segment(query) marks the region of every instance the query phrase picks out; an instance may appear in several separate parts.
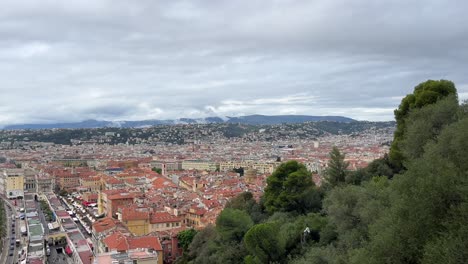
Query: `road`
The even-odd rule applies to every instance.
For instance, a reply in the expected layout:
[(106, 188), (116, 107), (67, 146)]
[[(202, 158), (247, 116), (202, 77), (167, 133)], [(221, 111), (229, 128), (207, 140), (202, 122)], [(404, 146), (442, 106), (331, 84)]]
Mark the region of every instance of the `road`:
[[(16, 237), (18, 234), (18, 222), (16, 217), (14, 221), (15, 225), (15, 229), (12, 229), (12, 215), (15, 214), (16, 216), (16, 208), (11, 204), (9, 200), (4, 198), (0, 196), (0, 197), (4, 202), (5, 209), (7, 222), (6, 225), (7, 236), (4, 239), (4, 246), (2, 252), (2, 254), (0, 259), (0, 263), (4, 264), (16, 263), (18, 255), (18, 247), (15, 246)], [(11, 250), (11, 243), (13, 243), (13, 250)], [(12, 234), (12, 230), (15, 230), (15, 234)]]

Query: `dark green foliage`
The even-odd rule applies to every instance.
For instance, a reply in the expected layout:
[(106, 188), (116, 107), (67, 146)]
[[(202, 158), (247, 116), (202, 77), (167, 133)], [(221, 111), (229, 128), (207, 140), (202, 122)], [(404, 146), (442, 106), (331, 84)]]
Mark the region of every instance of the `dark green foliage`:
[(367, 168), (362, 168), (355, 171), (349, 171), (346, 175), (346, 184), (360, 185), (361, 183), (369, 180), (376, 176), (383, 176), (388, 178), (392, 178), (395, 173), (395, 171), (390, 162), (387, 154), (385, 154), (383, 158), (377, 159), (368, 164)]
[(250, 229), (246, 234), (244, 240), (246, 248), (251, 255), (248, 259), (254, 263), (268, 263), (272, 262), (279, 261), (284, 258), (284, 246), (281, 242), (277, 235), (277, 231), (279, 227), (277, 223), (268, 222), (268, 223), (257, 224)]
[(226, 204), (225, 208), (228, 208), (237, 209), (249, 212), (251, 209), (256, 203), (251, 192), (243, 192), (232, 199)]
[[(347, 171), (343, 155), (334, 148), (330, 169), (327, 173), (329, 183), (316, 189), (303, 165), (293, 161), (282, 164), (267, 180), (268, 185), (260, 203), (271, 216), (258, 221), (242, 236), (235, 234), (239, 224), (224, 224), (222, 233), (210, 228), (214, 234), (194, 239), (190, 249), (191, 263), (243, 263), (348, 264), (378, 264), (382, 263), (407, 264), (466, 263), (468, 258), (468, 170), (468, 106), (458, 106), (454, 88), (446, 81), (430, 81), (416, 88), (414, 94), (405, 97), (396, 114), (402, 125), (396, 134), (398, 153), (403, 157), (400, 161), (405, 170), (395, 165), (390, 155), (371, 162), (367, 168), (352, 172)], [(243, 193), (228, 203), (225, 216), (231, 220), (235, 214), (243, 215), (239, 219), (246, 218), (255, 212), (262, 215), (262, 208), (249, 193)], [(303, 237), (303, 233), (307, 226), (311, 232)], [(323, 196), (323, 210), (318, 211)], [(226, 223), (238, 223), (230, 220)]]
[(59, 195), (63, 197), (68, 195), (68, 192), (65, 190), (63, 189), (59, 191)]
[(239, 173), (239, 174), (241, 177), (244, 176), (244, 168), (240, 167), (242, 168), (235, 168), (234, 167), (233, 172), (238, 173)]
[[(362, 254), (357, 258), (356, 263), (363, 262), (364, 258), (372, 260), (368, 263), (383, 263), (391, 261), (391, 263), (419, 263), (424, 255), (434, 257), (434, 247), (451, 236), (458, 241), (457, 245), (467, 244), (467, 237), (452, 236), (457, 232), (445, 234), (447, 230), (447, 223), (462, 223), (467, 217), (454, 212), (459, 212), (462, 204), (468, 201), (468, 164), (467, 160), (468, 154), (468, 119), (465, 118), (444, 130), (438, 138), (437, 143), (431, 143), (425, 147), (426, 151), (422, 157), (409, 163), (407, 172), (403, 175), (397, 175), (391, 183), (392, 204), (383, 217), (370, 227), (370, 243), (362, 249)], [(444, 250), (448, 252), (455, 250), (457, 246), (449, 245)], [(431, 251), (425, 252), (426, 248)]]
[(194, 263), (203, 263), (204, 260), (209, 258), (209, 257), (216, 249), (216, 245), (215, 241), (218, 235), (214, 226), (209, 225), (196, 234), (188, 248), (189, 250), (187, 255), (190, 260)]
[(403, 166), (403, 162), (406, 158), (400, 149), (400, 145), (407, 132), (407, 122), (406, 120), (409, 114), (412, 110), (421, 108), (428, 105), (436, 103), (437, 101), (450, 95), (456, 98), (457, 94), (455, 86), (451, 81), (444, 80), (436, 81), (431, 79), (416, 86), (413, 93), (408, 95), (404, 98), (403, 98), (399, 108), (394, 111), (397, 127), (394, 136), (394, 140), (391, 147), (390, 155), (390, 159), (394, 167), (401, 169)]
[(424, 255), (421, 263), (428, 264), (436, 264), (441, 263), (452, 264), (465, 263), (468, 259), (468, 224), (468, 203), (465, 202), (456, 209), (451, 212), (451, 216), (448, 222), (444, 224), (446, 231), (427, 243), (424, 249)]
[(258, 223), (263, 220), (268, 216), (263, 212), (262, 207), (259, 203), (257, 203), (253, 197), (252, 193), (248, 192), (243, 192), (228, 202), (225, 207), (226, 208), (238, 209), (247, 212), (250, 216), (254, 223)]
[(221, 213), (218, 217), (216, 221), (216, 229), (221, 238), (226, 241), (235, 241), (240, 242), (247, 231), (253, 224), (253, 222), (249, 215), (244, 211), (236, 209), (226, 208)]
[(162, 169), (160, 168), (153, 167), (152, 170), (153, 171), (159, 174), (162, 174)]
[(337, 186), (337, 185), (345, 183), (346, 179), (347, 172), (347, 168), (349, 165), (349, 163), (344, 161), (345, 157), (345, 155), (341, 153), (337, 147), (333, 147), (333, 148), (329, 155), (330, 155), (330, 160), (328, 163), (328, 167), (326, 171), (326, 179), (329, 184), (333, 187)]
[(197, 231), (193, 229), (188, 229), (183, 231), (182, 231), (177, 234), (177, 239), (178, 237), (179, 244), (183, 249), (184, 251), (188, 249), (188, 247), (197, 233)]
[(265, 205), (266, 211), (271, 214), (277, 211), (295, 212), (302, 213), (319, 210), (321, 205), (320, 199), (321, 199), (320, 195), (312, 180), (311, 174), (307, 170), (305, 166), (295, 161), (288, 161), (288, 162), (281, 164), (267, 180), (267, 186), (264, 193), (263, 199)]
[(177, 263), (192, 263), (197, 264), (212, 263), (235, 264), (244, 262), (243, 261), (242, 257), (247, 255), (244, 245), (242, 243), (231, 241), (221, 241), (218, 234), (214, 226), (208, 226), (196, 234), (188, 249), (188, 253), (177, 261)]
[(453, 96), (451, 96), (440, 100), (436, 103), (427, 106), (413, 111), (409, 113), (408, 118), (411, 122), (406, 123), (406, 133), (402, 139), (399, 147), (403, 156), (407, 159), (412, 160), (421, 157), (424, 151), (423, 148), (428, 142), (435, 139), (444, 127), (456, 121), (458, 117), (459, 108), (457, 99)]
[[(338, 248), (345, 251), (349, 251), (363, 246), (368, 236), (368, 226), (376, 221), (386, 209), (390, 206), (389, 193), (389, 180), (385, 177), (376, 177), (360, 186), (351, 185), (338, 187), (330, 191), (324, 202), (324, 211), (328, 214), (329, 233), (332, 229), (336, 234), (337, 243), (335, 243)], [(325, 239), (331, 240), (325, 236), (321, 242), (326, 242)]]
[[(327, 219), (319, 214), (315, 213), (311, 213), (307, 215), (303, 215), (293, 218), (291, 218), (286, 222), (281, 225), (280, 230), (278, 235), (282, 245), (284, 246), (285, 255), (295, 255), (301, 253), (302, 247), (318, 242), (321, 239), (319, 234), (323, 228), (327, 225)], [(309, 228), (310, 232), (304, 235), (305, 228)]]
[(343, 252), (341, 252), (332, 245), (320, 247), (311, 247), (303, 256), (293, 260), (289, 263), (296, 264), (346, 264), (342, 257)]
[[(365, 169), (367, 174), (371, 176), (371, 177), (376, 176), (384, 176), (388, 178), (390, 178), (394, 175), (395, 171), (390, 162), (389, 157), (386, 153), (383, 158), (372, 161)], [(366, 180), (367, 180), (371, 178), (367, 178)]]

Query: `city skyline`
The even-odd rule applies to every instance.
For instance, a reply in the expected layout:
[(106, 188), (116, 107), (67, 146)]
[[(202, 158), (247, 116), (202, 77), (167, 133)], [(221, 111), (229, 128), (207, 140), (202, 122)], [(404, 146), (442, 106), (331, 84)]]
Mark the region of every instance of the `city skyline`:
[(402, 98), (413, 91), (414, 86), (428, 79), (449, 79), (457, 86), (460, 101), (468, 99), (468, 78), (464, 72), (468, 54), (468, 20), (463, 13), (468, 4), (462, 1), (394, 1), (390, 4), (367, 1), (266, 1), (244, 2), (218, 1), (209, 4), (202, 1), (100, 1), (4, 1), (0, 10), (0, 73), (2, 77), (0, 104), (0, 127), (10, 124), (72, 122), (93, 119), (110, 121), (238, 116), (255, 114), (270, 115), (339, 115), (359, 120), (382, 121), (393, 120), (393, 110), (397, 108)]

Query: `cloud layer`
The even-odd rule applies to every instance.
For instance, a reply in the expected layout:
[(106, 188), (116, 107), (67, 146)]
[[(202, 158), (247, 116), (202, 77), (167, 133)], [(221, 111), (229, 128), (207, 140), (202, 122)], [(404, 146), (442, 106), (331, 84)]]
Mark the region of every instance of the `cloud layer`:
[(306, 1), (299, 0), (207, 1), (123, 1), (97, 0), (63, 1), (5, 0), (0, 5), (0, 125), (30, 122), (77, 121), (87, 119), (124, 120), (163, 119), (183, 117), (228, 116), (247, 114), (283, 114), (342, 115), (357, 119), (376, 120), (390, 120), (402, 97), (411, 91), (417, 83), (429, 79), (449, 79), (455, 82), (462, 99), (468, 98), (468, 76), (466, 72), (468, 57), (468, 19), (464, 12), (468, 7), (467, 1), (402, 1), (340, 0)]

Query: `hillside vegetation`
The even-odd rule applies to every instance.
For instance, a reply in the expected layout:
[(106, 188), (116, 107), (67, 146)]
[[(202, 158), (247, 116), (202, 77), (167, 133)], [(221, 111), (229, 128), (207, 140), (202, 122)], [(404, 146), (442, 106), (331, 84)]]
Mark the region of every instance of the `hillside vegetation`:
[(250, 193), (243, 193), (231, 201), (217, 219), (216, 226), (209, 226), (195, 235), (178, 263), (291, 263), (296, 264), (397, 263), (451, 264), (468, 262), (468, 110), (467, 104), (459, 105), (454, 84), (443, 80), (425, 82), (416, 87), (413, 95), (406, 96), (396, 113), (397, 131), (390, 156), (375, 161), (366, 168), (355, 172), (348, 171), (344, 156), (336, 148), (330, 153), (331, 159), (325, 183), (319, 187), (314, 185), (309, 174), (303, 165), (294, 161), (283, 163), (267, 180), (268, 186), (259, 202), (255, 201)]

